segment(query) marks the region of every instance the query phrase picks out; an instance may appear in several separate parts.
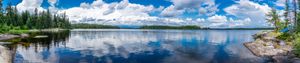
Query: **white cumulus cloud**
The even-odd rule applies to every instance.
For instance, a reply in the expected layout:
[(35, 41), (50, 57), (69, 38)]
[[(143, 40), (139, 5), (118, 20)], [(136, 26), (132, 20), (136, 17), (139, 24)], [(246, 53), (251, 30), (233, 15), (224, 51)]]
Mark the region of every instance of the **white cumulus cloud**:
[(199, 15), (205, 15), (210, 16), (216, 13), (219, 9), (216, 7), (219, 6), (215, 4), (215, 0), (169, 0), (174, 4), (170, 6), (165, 9), (164, 10), (161, 14), (161, 16), (170, 17), (175, 17), (181, 15), (185, 12), (195, 12), (195, 10), (200, 10), (195, 13), (199, 13)]
[(268, 26), (268, 22), (267, 24), (266, 20), (265, 16), (266, 17), (265, 13), (266, 15), (271, 9), (267, 4), (263, 4), (261, 5), (257, 3), (251, 2), (253, 1), (245, 0), (244, 0), (237, 1), (237, 4), (235, 4), (224, 9), (224, 11), (228, 13), (230, 15), (236, 16), (237, 18), (242, 19), (250, 18), (251, 20), (251, 22), (250, 22), (252, 26), (254, 26), (263, 27)]
[[(161, 6), (157, 8), (152, 5), (143, 5), (139, 4), (131, 3), (127, 0), (124, 0), (120, 2), (107, 3), (102, 0), (96, 0), (91, 3), (81, 3), (79, 7), (75, 7), (64, 9), (59, 9), (54, 6), (59, 0), (47, 0), (50, 5), (49, 9), (53, 12), (62, 13), (66, 13), (72, 23), (91, 23), (111, 25), (172, 25), (176, 26), (183, 25), (196, 25), (204, 27), (212, 27), (217, 28), (221, 27), (225, 28), (236, 27), (263, 27), (267, 26), (265, 18), (265, 14), (269, 12), (272, 9), (266, 4), (259, 4), (248, 0), (244, 0), (236, 1), (236, 3), (223, 9), (227, 14), (215, 14), (219, 11), (218, 6), (215, 2), (215, 0), (168, 0), (174, 4), (167, 7)], [(24, 0), (16, 6), (20, 11), (28, 10), (30, 11), (36, 8), (40, 10), (46, 10), (41, 7), (43, 0)], [(177, 16), (181, 16), (186, 13), (196, 13), (200, 15), (204, 15), (208, 17), (185, 18), (175, 17)], [(159, 15), (150, 15), (155, 12)], [(237, 18), (228, 17), (228, 15), (233, 16)], [(279, 2), (281, 1), (276, 1)]]
[[(37, 8), (39, 10), (45, 10), (45, 9), (41, 7), (43, 0), (23, 0), (22, 2), (17, 5), (16, 6), (19, 11), (32, 10), (35, 10)], [(30, 11), (32, 12), (34, 11)]]

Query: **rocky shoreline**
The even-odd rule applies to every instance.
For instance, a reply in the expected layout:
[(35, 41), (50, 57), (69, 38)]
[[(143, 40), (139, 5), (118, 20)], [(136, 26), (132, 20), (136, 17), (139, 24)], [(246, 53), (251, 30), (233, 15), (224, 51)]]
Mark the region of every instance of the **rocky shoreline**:
[(0, 41), (5, 40), (7, 40), (17, 38), (25, 38), (30, 36), (27, 34), (16, 34), (18, 35), (12, 34), (0, 34)]
[(285, 42), (276, 38), (276, 37), (280, 35), (280, 33), (278, 33), (270, 31), (264, 31), (266, 32), (261, 32), (254, 35), (253, 36), (255, 40), (252, 42), (250, 42), (244, 43), (244, 46), (250, 50), (254, 55), (261, 57), (267, 57), (271, 59), (276, 63), (300, 63), (300, 59), (295, 56), (292, 52), (293, 51), (293, 47), (292, 43), (288, 42)]
[(12, 63), (12, 58), (11, 54), (12, 52), (6, 47), (2, 45), (4, 45), (11, 44), (11, 42), (1, 42), (1, 41), (6, 40), (17, 38), (25, 38), (30, 36), (27, 34), (20, 34), (16, 35), (12, 34), (0, 34), (0, 61), (2, 63)]
[[(10, 50), (6, 47), (2, 45), (12, 44), (12, 42), (2, 42), (2, 41), (18, 38), (26, 38), (31, 36), (29, 34), (25, 34), (25, 33), (23, 34), (0, 34), (0, 63), (12, 63), (12, 58), (11, 54), (12, 54)], [(59, 32), (64, 31), (69, 29), (52, 28), (54, 29), (48, 29), (34, 30), (29, 30), (29, 32)], [(39, 38), (47, 37), (48, 36), (35, 36)]]
[(7, 50), (9, 49), (5, 47), (1, 45), (0, 45), (0, 62), (3, 63), (12, 63), (11, 51), (9, 50)]

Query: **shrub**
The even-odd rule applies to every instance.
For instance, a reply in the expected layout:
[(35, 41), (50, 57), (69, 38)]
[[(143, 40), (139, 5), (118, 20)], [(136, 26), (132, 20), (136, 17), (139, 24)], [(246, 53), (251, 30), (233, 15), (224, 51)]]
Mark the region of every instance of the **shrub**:
[(276, 38), (287, 41), (291, 41), (293, 39), (293, 35), (289, 33), (283, 33)]
[(300, 56), (300, 34), (296, 34), (294, 42), (294, 52), (299, 58)]

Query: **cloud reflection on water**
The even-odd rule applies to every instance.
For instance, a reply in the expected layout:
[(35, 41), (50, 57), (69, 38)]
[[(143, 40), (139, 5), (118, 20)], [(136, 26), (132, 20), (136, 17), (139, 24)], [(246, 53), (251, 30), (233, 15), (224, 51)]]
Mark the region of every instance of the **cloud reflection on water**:
[[(18, 51), (18, 55), (22, 56), (22, 59), (29, 61), (46, 62), (65, 61), (61, 59), (69, 57), (60, 56), (64, 53), (79, 55), (81, 56), (69, 56), (74, 57), (81, 60), (76, 60), (68, 59), (71, 61), (82, 61), (84, 62), (90, 59), (83, 59), (91, 56), (97, 59), (92, 61), (103, 61), (108, 62), (110, 61), (115, 62), (121, 58), (129, 60), (135, 60), (140, 59), (136, 57), (143, 57), (146, 59), (152, 59), (158, 55), (159, 59), (152, 61), (160, 61), (160, 63), (187, 63), (197, 63), (201, 62), (205, 63), (210, 62), (252, 62), (263, 61), (263, 59), (254, 56), (241, 44), (244, 42), (248, 42), (252, 40), (251, 35), (259, 31), (257, 30), (72, 30), (69, 39), (68, 38), (64, 45), (60, 45), (60, 47), (52, 47), (47, 51), (38, 48), (39, 52), (34, 52), (34, 48), (30, 47), (31, 48), (26, 49), (19, 47), (17, 51)], [(51, 55), (46, 58), (48, 59), (40, 59), (46, 56), (45, 53), (46, 52)], [(140, 60), (143, 62), (147, 62), (147, 60)]]

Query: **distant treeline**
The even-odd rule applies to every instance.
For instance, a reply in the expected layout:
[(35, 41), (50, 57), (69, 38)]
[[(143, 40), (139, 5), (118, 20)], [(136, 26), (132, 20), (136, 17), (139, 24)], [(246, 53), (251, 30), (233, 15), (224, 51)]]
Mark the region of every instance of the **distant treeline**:
[(93, 24), (88, 24), (80, 23), (78, 24), (73, 24), (70, 26), (74, 29), (118, 29), (121, 27), (109, 25)]
[[(40, 11), (40, 13), (38, 9), (33, 10), (35, 11), (34, 12), (24, 11), (18, 11), (18, 9), (17, 8), (10, 5), (4, 8), (6, 9), (0, 8), (0, 32), (5, 32), (4, 27), (16, 27), (18, 29), (23, 29), (21, 30), (28, 29), (38, 29), (55, 28), (70, 28), (70, 25), (69, 20), (66, 16), (65, 14), (60, 15), (58, 14), (53, 14), (49, 11), (51, 10), (44, 11)], [(2, 5), (0, 2), (0, 7), (2, 7)], [(0, 0), (1, 3), (2, 0)]]
[(143, 26), (139, 28), (142, 29), (201, 29), (201, 27), (193, 25), (183, 26), (163, 26), (157, 25), (154, 25), (150, 26)]
[(201, 29), (214, 30), (273, 30), (275, 28), (203, 28)]
[(77, 24), (73, 24), (70, 26), (74, 29), (190, 29), (205, 30), (271, 30), (275, 28), (202, 28), (199, 26), (194, 25), (178, 26), (170, 26), (156, 25), (146, 26), (142, 26), (135, 28), (122, 28), (118, 26), (109, 25), (97, 24), (89, 24), (83, 23), (79, 23)]

